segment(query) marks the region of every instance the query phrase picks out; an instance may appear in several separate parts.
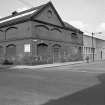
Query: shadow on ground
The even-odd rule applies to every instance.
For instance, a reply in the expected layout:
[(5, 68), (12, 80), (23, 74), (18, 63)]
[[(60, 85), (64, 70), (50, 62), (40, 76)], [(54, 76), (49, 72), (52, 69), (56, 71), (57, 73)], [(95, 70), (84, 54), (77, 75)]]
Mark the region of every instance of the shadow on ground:
[(65, 96), (55, 100), (50, 100), (46, 103), (42, 104), (45, 105), (105, 105), (105, 74), (102, 74), (96, 77), (99, 79), (100, 83), (100, 84), (92, 86), (94, 87), (87, 88), (83, 90), (67, 96)]

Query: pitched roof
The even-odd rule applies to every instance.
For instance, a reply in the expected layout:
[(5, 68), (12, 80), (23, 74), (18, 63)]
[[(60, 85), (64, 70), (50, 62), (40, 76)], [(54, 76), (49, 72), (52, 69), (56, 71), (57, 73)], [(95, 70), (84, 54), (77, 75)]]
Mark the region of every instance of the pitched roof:
[(64, 22), (65, 26), (66, 27), (72, 30), (76, 30), (81, 32), (83, 31), (81, 31), (77, 28), (66, 22)]
[(17, 16), (23, 14), (27, 13), (32, 11), (41, 9), (44, 5), (42, 5), (37, 7), (36, 7), (28, 9), (29, 10), (25, 10), (21, 12), (17, 12), (17, 14), (15, 15), (11, 15), (0, 19), (0, 22), (7, 19)]
[(5, 26), (3, 25), (9, 24), (14, 22), (14, 23), (18, 21), (29, 19), (32, 15), (34, 13), (35, 14), (36, 13), (46, 5), (45, 3), (44, 5), (43, 5), (29, 9), (21, 12), (17, 12), (17, 13), (13, 15), (13, 14), (9, 16), (5, 17), (1, 19), (0, 20), (0, 27)]
[[(5, 17), (1, 19), (0, 20), (0, 28), (6, 26), (10, 25), (11, 24), (16, 23), (20, 21), (24, 21), (29, 19), (34, 15), (38, 13), (42, 10), (43, 10), (43, 7), (44, 9), (47, 5), (51, 4), (51, 6), (55, 9), (52, 4), (53, 3), (49, 2), (47, 3), (37, 7), (31, 8), (27, 10), (20, 12), (16, 12), (13, 16), (13, 14), (9, 16)], [(57, 14), (57, 15), (64, 27), (65, 28), (75, 31), (76, 31), (83, 32), (78, 29), (74, 27), (66, 22), (63, 22), (59, 15), (58, 14), (56, 10), (55, 10)]]

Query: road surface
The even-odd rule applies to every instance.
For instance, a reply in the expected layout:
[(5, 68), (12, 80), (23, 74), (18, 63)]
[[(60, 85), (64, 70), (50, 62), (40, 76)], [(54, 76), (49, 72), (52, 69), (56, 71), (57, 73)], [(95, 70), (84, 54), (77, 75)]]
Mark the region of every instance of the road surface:
[(24, 70), (20, 70), (0, 69), (0, 105), (105, 105), (105, 61), (101, 62), (99, 62), (88, 64), (83, 64), (69, 65), (57, 67), (55, 67), (40, 69), (28, 70), (30, 69)]

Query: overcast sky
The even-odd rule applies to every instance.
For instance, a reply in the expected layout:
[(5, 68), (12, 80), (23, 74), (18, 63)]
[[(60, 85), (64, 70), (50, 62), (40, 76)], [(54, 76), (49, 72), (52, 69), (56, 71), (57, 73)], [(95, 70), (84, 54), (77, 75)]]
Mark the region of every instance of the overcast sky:
[[(71, 24), (82, 30), (89, 32), (97, 32), (102, 31), (100, 32), (105, 32), (105, 0), (51, 0), (59, 14), (64, 21), (66, 21)], [(26, 8), (30, 8), (29, 7), (26, 3), (24, 4), (21, 2), (19, 2), (23, 0), (1, 0), (0, 1), (0, 16), (3, 17), (8, 15), (11, 14), (12, 11), (17, 10), (21, 10)], [(24, 0), (25, 1), (31, 4), (28, 5), (30, 5), (37, 6), (44, 3), (48, 2), (50, 0)]]

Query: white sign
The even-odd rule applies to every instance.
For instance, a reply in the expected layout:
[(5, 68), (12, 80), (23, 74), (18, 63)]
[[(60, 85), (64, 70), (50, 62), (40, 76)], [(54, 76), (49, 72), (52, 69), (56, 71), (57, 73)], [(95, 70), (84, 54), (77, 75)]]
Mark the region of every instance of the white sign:
[(30, 44), (25, 44), (24, 47), (24, 52), (30, 52)]

